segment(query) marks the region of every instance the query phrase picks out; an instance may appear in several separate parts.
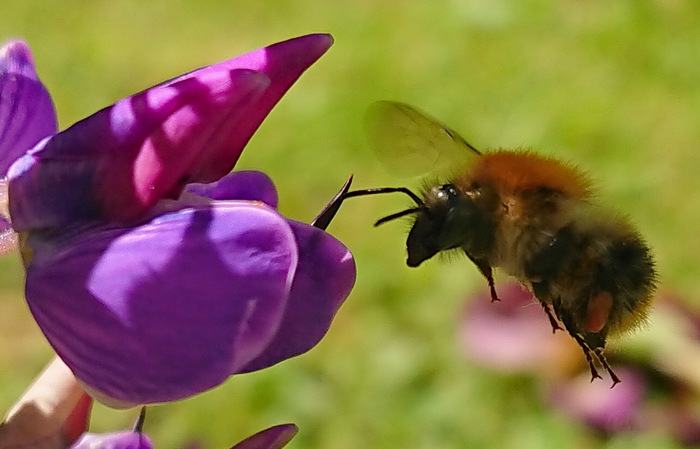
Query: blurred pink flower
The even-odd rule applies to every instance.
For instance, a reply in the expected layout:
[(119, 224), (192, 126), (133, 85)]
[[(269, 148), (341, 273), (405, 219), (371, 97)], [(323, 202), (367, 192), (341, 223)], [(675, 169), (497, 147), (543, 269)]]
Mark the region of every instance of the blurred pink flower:
[[(459, 330), (459, 341), (468, 359), (497, 371), (507, 373), (531, 373), (542, 385), (543, 400), (562, 413), (589, 426), (602, 435), (611, 435), (620, 432), (660, 431), (674, 436), (677, 440), (686, 444), (700, 444), (700, 418), (692, 405), (700, 401), (700, 377), (697, 373), (700, 351), (700, 315), (673, 295), (662, 296), (656, 300), (656, 309), (650, 321), (668, 324), (657, 336), (651, 336), (643, 356), (623, 350), (608, 352), (609, 360), (623, 381), (612, 389), (605, 383), (591, 382), (590, 374), (577, 346), (563, 331), (554, 335), (541, 307), (527, 290), (513, 282), (500, 286), (499, 291), (502, 302), (490, 303), (490, 293), (485, 291), (468, 300)], [(655, 333), (653, 328), (644, 332)]]
[(563, 338), (563, 331), (554, 335), (541, 306), (529, 291), (516, 282), (509, 282), (499, 285), (499, 295), (501, 301), (491, 302), (490, 292), (483, 291), (468, 300), (464, 308), (459, 334), (460, 346), (468, 358), (492, 369), (503, 372), (533, 372), (541, 370), (544, 365), (548, 365), (553, 351), (557, 352), (561, 346), (568, 347), (570, 343), (568, 338)]

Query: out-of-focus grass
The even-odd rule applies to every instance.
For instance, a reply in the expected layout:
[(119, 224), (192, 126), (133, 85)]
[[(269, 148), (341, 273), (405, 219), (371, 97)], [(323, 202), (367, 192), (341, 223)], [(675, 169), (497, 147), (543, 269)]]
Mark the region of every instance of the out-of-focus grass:
[[(128, 2), (4, 2), (0, 16), (1, 37), (22, 37), (31, 44), (40, 75), (54, 96), (62, 128), (122, 97), (178, 74), (276, 41), (311, 32), (332, 32), (337, 42), (279, 104), (250, 143), (238, 167), (268, 171), (279, 186), (281, 211), (296, 219), (309, 221), (353, 171), (357, 188), (402, 183), (384, 172), (365, 148), (361, 130), (362, 115), (370, 102), (386, 98), (409, 102), (444, 120), (480, 148), (528, 146), (575, 162), (599, 180), (602, 200), (634, 218), (656, 252), (663, 289), (679, 290), (689, 301), (700, 299), (699, 273), (700, 169), (700, 6), (678, 0), (599, 2), (529, 0), (518, 2), (491, 0), (412, 2), (359, 0), (274, 2), (239, 0), (228, 2)], [(485, 283), (468, 261), (431, 262), (415, 270), (404, 267), (404, 227), (395, 223), (372, 229), (374, 219), (405, 206), (404, 199), (392, 197), (348, 201), (329, 230), (353, 249), (358, 265), (357, 285), (324, 341), (310, 353), (265, 371), (232, 378), (221, 387), (192, 399), (153, 408), (146, 426), (159, 448), (178, 447), (192, 439), (218, 449), (262, 428), (283, 421), (296, 422), (302, 429), (291, 448), (574, 447), (674, 447), (665, 437), (642, 435), (618, 436), (604, 442), (540, 404), (534, 379), (496, 375), (463, 360), (454, 341), (461, 302)], [(51, 354), (23, 304), (21, 265), (11, 256), (0, 260), (0, 408), (8, 408)], [(127, 427), (135, 412), (117, 412), (97, 407), (94, 431)]]

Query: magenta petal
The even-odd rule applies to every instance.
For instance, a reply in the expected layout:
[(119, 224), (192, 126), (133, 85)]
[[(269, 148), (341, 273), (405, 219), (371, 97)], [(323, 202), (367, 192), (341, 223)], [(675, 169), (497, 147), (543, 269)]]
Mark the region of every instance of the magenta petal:
[(186, 78), (198, 77), (212, 70), (220, 70), (224, 68), (229, 70), (242, 68), (258, 71), (265, 74), (271, 81), (270, 86), (256, 103), (250, 104), (242, 118), (220, 134), (217, 143), (211, 150), (209, 155), (192, 174), (191, 181), (198, 182), (209, 182), (219, 179), (232, 169), (244, 147), (270, 111), (301, 74), (329, 49), (334, 39), (328, 34), (310, 34), (274, 44), (217, 64), (197, 70), (171, 81), (176, 82)]
[(67, 449), (153, 449), (153, 445), (149, 437), (143, 433), (127, 431), (119, 432), (105, 434), (100, 434), (86, 433), (81, 436)]
[(277, 208), (278, 202), (278, 197), (276, 189), (271, 179), (264, 173), (257, 171), (238, 171), (229, 174), (217, 181), (206, 184), (189, 184), (186, 188), (186, 192), (216, 200), (232, 200), (236, 199), (262, 202), (273, 208)]
[(39, 79), (34, 68), (32, 57), (29, 47), (23, 41), (11, 41), (0, 49), (0, 177), (4, 177), (10, 165), (19, 157), (45, 137), (54, 134), (57, 130), (56, 114), (49, 93)]
[(231, 449), (279, 449), (283, 447), (297, 434), (298, 430), (297, 426), (293, 424), (282, 424), (266, 429), (255, 434), (232, 447)]
[(290, 221), (299, 249), (299, 265), (293, 282), (289, 300), (280, 328), (273, 340), (257, 358), (243, 368), (243, 372), (259, 370), (303, 353), (315, 346), (327, 332), (336, 313), (354, 285), (356, 273), (354, 259), (348, 249), (332, 236), (307, 224)]
[(204, 76), (185, 79), (178, 83), (157, 87), (128, 98), (87, 118), (49, 139), (13, 164), (8, 174), (10, 182), (10, 210), (14, 227), (17, 231), (60, 226), (79, 220), (108, 219), (125, 222), (139, 218), (164, 196), (179, 195), (191, 167), (207, 156), (213, 141), (218, 139), (222, 129), (240, 120), (251, 102), (256, 101), (270, 82), (265, 76), (254, 71), (221, 69), (207, 72)]
[(176, 199), (187, 182), (214, 182), (232, 169), (243, 148), (269, 111), (300, 75), (329, 48), (333, 39), (327, 35), (309, 35), (270, 46), (222, 63), (203, 68), (125, 99), (93, 115), (58, 134), (13, 164), (9, 171), (11, 197), (10, 210), (16, 231), (61, 226), (79, 220), (105, 219), (125, 223), (139, 219), (162, 198)]
[(128, 229), (92, 229), (73, 236), (55, 248), (56, 237), (32, 232), (26, 245), (34, 254), (27, 267), (26, 298), (35, 319), (58, 354), (82, 382), (110, 398), (133, 404), (169, 401), (195, 394), (217, 385), (258, 356), (273, 338), (282, 318), (297, 263), (295, 236), (284, 218), (270, 208), (246, 202), (228, 201), (205, 207), (184, 209), (163, 215), (143, 225)]

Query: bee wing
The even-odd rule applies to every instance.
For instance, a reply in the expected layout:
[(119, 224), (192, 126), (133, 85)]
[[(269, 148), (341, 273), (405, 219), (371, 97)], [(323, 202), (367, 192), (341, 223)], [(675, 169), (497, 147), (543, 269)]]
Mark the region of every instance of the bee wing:
[(380, 101), (372, 104), (368, 110), (366, 124), (369, 143), (387, 169), (395, 174), (405, 177), (423, 176), (432, 173), (444, 173), (452, 169), (464, 166), (481, 153), (455, 131), (424, 113), (404, 103), (388, 101)]

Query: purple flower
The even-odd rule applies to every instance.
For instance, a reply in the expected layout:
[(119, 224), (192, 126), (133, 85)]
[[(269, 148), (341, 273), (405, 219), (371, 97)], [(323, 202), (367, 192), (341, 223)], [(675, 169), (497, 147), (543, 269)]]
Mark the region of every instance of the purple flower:
[(43, 138), (56, 133), (57, 125), (54, 107), (48, 92), (37, 76), (29, 48), (24, 42), (16, 40), (8, 42), (0, 50), (0, 173), (6, 173), (10, 165), (25, 152), (36, 144)]
[[(9, 42), (0, 49), (0, 174), (4, 175), (15, 160), (45, 137), (54, 134), (57, 130), (57, 122), (52, 101), (46, 89), (37, 76), (30, 51), (23, 41), (14, 40)], [(9, 222), (4, 216), (0, 216), (0, 254), (5, 254), (15, 250), (16, 244)], [(0, 193), (0, 201), (6, 202), (7, 198), (3, 188)]]
[(230, 449), (279, 449), (283, 447), (296, 435), (298, 428), (293, 424), (284, 424), (272, 427), (259, 432), (235, 445)]
[(145, 434), (139, 432), (126, 431), (104, 434), (96, 434), (88, 433), (81, 435), (75, 443), (67, 449), (153, 449), (153, 445), (149, 437)]
[[(292, 83), (329, 48), (333, 40), (327, 35), (308, 35), (260, 49), (237, 58), (197, 70), (124, 99), (27, 149), (25, 144), (0, 147), (19, 157), (8, 170), (9, 208), (13, 229), (21, 233), (26, 271), (26, 297), (33, 315), (55, 350), (92, 395), (116, 407), (181, 399), (216, 386), (232, 374), (261, 369), (307, 351), (321, 339), (355, 281), (355, 262), (346, 247), (321, 229), (285, 218), (276, 211), (277, 193), (268, 176), (258, 172), (229, 173), (253, 132)], [(15, 114), (0, 115), (0, 129), (14, 128)], [(32, 65), (25, 46), (24, 57), (5, 56)]]
[(213, 182), (230, 172), (247, 142), (270, 110), (298, 77), (330, 47), (333, 38), (321, 34), (304, 36), (257, 50), (242, 56), (194, 71), (124, 99), (75, 124), (67, 130), (37, 146), (15, 163), (9, 173), (13, 193), (10, 205), (14, 228), (19, 231), (58, 226), (81, 219), (106, 219), (129, 222), (140, 218), (163, 198), (177, 199), (187, 182)]
[[(153, 449), (153, 445), (149, 437), (139, 430), (102, 434), (96, 434), (88, 433), (81, 435), (69, 449)], [(296, 434), (298, 429), (294, 424), (284, 424), (272, 427), (259, 432), (234, 445), (231, 449), (279, 449), (285, 446)]]
[(149, 437), (142, 432), (145, 416), (145, 408), (142, 408), (133, 430), (103, 434), (83, 433), (76, 438), (67, 449), (153, 449), (153, 445)]

